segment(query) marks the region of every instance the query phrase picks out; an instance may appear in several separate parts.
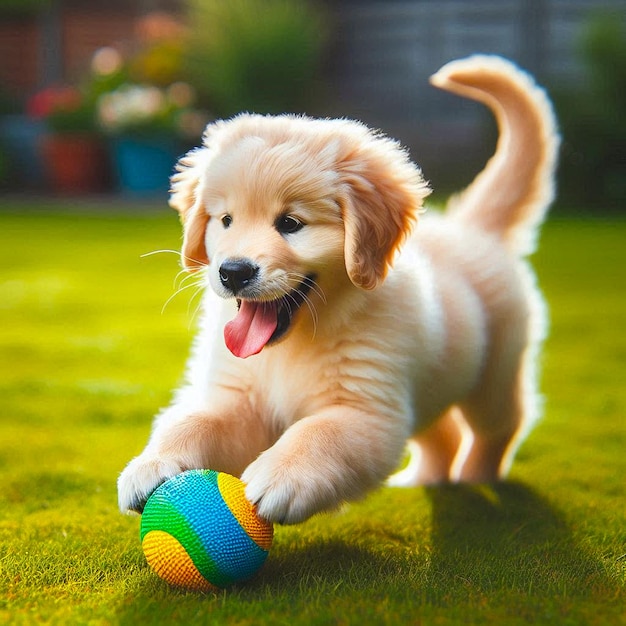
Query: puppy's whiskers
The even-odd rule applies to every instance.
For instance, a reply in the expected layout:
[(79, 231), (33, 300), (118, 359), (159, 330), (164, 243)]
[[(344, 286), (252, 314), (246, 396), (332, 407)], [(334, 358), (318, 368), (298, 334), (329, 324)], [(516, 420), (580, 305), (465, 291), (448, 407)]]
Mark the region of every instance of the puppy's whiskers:
[(142, 258), (164, 253), (170, 253), (178, 256), (182, 258), (183, 254), (179, 251), (171, 249), (160, 249), (152, 251), (140, 255), (140, 258)]
[[(192, 289), (196, 290), (189, 301), (193, 301), (199, 292), (201, 292), (204, 288), (204, 282), (200, 277), (195, 281), (180, 287), (174, 291), (174, 293), (169, 296), (163, 306), (161, 310), (161, 314), (163, 314), (169, 303), (178, 295), (187, 290)], [(189, 309), (190, 304), (188, 304), (188, 313)]]
[[(325, 295), (313, 279), (305, 275), (291, 272), (288, 277), (301, 280), (301, 284), (309, 290), (306, 291), (301, 288), (294, 291), (307, 307), (310, 313), (313, 324), (313, 339), (316, 335), (319, 319), (319, 315), (313, 301), (309, 296), (309, 292), (314, 292), (322, 301), (325, 305), (327, 303)], [(289, 301), (291, 300), (296, 307), (300, 306), (293, 294), (293, 291), (286, 291), (285, 295), (283, 299), (291, 315), (292, 311)]]
[[(153, 251), (142, 254), (140, 257), (141, 258), (152, 256), (163, 253), (168, 253), (173, 254), (179, 257), (183, 261), (189, 261), (195, 265), (195, 266), (199, 266), (200, 270), (204, 270), (208, 265), (208, 263), (200, 263), (195, 259), (185, 256), (181, 251), (170, 249), (159, 249)], [(183, 268), (182, 272), (187, 272), (191, 273), (188, 268)]]
[(308, 296), (300, 292), (300, 294), (309, 311), (310, 312), (313, 324), (313, 338), (315, 338), (317, 332), (317, 328), (319, 320), (319, 315), (315, 307)]
[(190, 273), (186, 268), (182, 268), (176, 275), (173, 286), (174, 289), (177, 290), (182, 287), (191, 280), (198, 280), (199, 276), (195, 273)]
[(312, 291), (317, 294), (321, 301), (326, 305), (327, 303), (327, 299), (323, 291), (315, 281), (309, 277), (305, 275), (293, 273), (291, 275), (301, 279), (304, 284)]
[[(209, 264), (203, 264), (199, 272), (190, 272), (189, 269), (183, 267), (176, 275), (173, 282), (174, 293), (169, 296), (161, 308), (162, 315), (171, 301), (179, 294), (190, 289), (195, 289), (187, 305), (187, 315), (189, 316), (191, 307), (194, 301), (203, 291), (205, 287), (205, 271)], [(182, 260), (190, 260), (177, 250), (169, 249), (159, 249), (141, 255), (141, 258), (152, 256), (159, 254), (173, 254), (177, 256)], [(200, 301), (196, 306), (190, 319), (189, 326), (192, 324), (196, 316), (201, 305), (201, 298)]]
[[(190, 329), (202, 305), (202, 299), (201, 294), (203, 294), (205, 287), (204, 282), (198, 283), (195, 284), (198, 285), (198, 289), (193, 293), (188, 303), (187, 309), (187, 313), (189, 320), (188, 329)], [(193, 312), (189, 318), (190, 308), (193, 302), (200, 294), (200, 297), (195, 307)]]

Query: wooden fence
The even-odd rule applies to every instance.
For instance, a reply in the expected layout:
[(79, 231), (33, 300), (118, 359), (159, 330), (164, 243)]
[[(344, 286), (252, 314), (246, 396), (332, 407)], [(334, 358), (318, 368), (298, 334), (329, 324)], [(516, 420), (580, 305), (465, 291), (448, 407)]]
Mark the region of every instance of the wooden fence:
[(604, 11), (626, 11), (625, 0), (357, 0), (335, 3), (337, 14), (333, 85), (340, 101), (336, 108), (344, 115), (360, 118), (398, 138), (412, 149), (415, 157), (425, 169), (437, 172), (446, 186), (446, 164), (453, 163), (452, 172), (467, 169), (466, 176), (470, 176), (488, 155), (492, 147), (494, 132), (482, 107), (434, 89), (428, 83), (428, 77), (447, 61), (474, 53), (496, 53), (512, 59), (533, 73), (549, 89), (583, 81), (585, 77), (580, 55), (580, 40), (593, 14)]

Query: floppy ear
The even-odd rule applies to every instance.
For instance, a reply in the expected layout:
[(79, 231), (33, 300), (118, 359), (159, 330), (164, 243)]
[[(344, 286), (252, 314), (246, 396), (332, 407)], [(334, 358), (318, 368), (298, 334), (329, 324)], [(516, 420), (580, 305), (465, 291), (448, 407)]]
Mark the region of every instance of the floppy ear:
[(365, 141), (342, 160), (339, 166), (344, 193), (340, 200), (345, 230), (345, 261), (348, 274), (354, 284), (365, 289), (373, 289), (383, 281), (398, 249), (409, 232), (430, 189), (422, 177), (420, 169), (410, 160), (406, 151), (396, 142), (387, 138), (370, 134)]
[(184, 268), (191, 272), (196, 271), (207, 265), (209, 261), (205, 245), (205, 233), (209, 218), (200, 196), (199, 189), (201, 170), (206, 161), (207, 148), (198, 148), (189, 152), (179, 160), (176, 166), (176, 171), (171, 180), (169, 205), (180, 213), (180, 218), (184, 228), (184, 235), (182, 249), (182, 263)]

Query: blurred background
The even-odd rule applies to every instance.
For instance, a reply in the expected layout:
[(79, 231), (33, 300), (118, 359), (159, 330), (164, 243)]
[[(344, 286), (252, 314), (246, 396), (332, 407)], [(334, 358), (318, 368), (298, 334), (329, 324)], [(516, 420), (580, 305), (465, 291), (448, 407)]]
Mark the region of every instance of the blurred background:
[(470, 181), (492, 151), (496, 133), (490, 116), (481, 106), (432, 89), (427, 78), (448, 60), (479, 52), (506, 55), (534, 74), (555, 100), (564, 138), (560, 171), (560, 207), (587, 212), (620, 211), (626, 204), (626, 0), (138, 0), (0, 0), (0, 192), (7, 198), (16, 194), (72, 196), (109, 195), (164, 199), (175, 158), (198, 143), (206, 122), (245, 111), (354, 117), (381, 129), (407, 146), (436, 190), (442, 195)]

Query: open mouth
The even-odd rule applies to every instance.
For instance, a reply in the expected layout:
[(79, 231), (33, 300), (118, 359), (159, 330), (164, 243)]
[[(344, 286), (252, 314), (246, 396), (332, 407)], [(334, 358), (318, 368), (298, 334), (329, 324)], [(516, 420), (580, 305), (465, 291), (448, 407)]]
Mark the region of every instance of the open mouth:
[(275, 300), (267, 301), (238, 299), (238, 312), (235, 318), (226, 324), (224, 331), (224, 336), (227, 347), (234, 355), (243, 358), (259, 353), (265, 346), (277, 341), (288, 331), (297, 312), (306, 301), (308, 295), (315, 283), (315, 275), (309, 275), (299, 284), (297, 288)]

